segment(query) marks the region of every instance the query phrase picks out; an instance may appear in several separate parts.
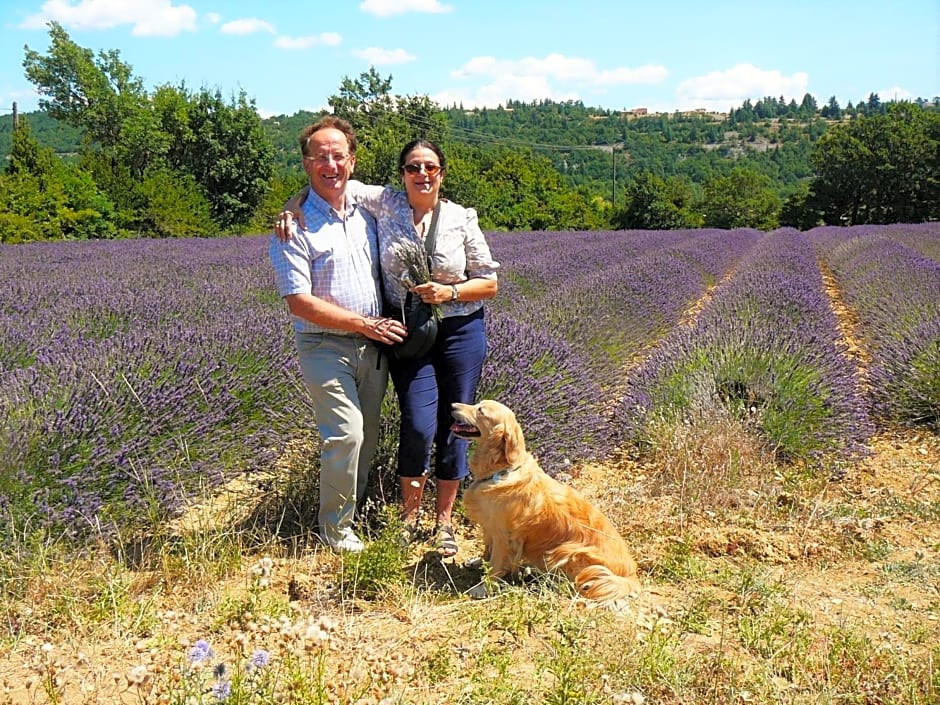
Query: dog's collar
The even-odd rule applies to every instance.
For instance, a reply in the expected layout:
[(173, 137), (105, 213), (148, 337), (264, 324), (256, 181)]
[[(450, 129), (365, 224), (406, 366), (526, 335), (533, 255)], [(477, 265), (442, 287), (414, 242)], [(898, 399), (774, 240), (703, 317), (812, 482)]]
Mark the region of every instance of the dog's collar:
[(474, 481), (477, 484), (489, 483), (491, 482), (495, 484), (507, 479), (510, 473), (514, 472), (519, 467), (510, 467), (498, 471), (486, 478)]

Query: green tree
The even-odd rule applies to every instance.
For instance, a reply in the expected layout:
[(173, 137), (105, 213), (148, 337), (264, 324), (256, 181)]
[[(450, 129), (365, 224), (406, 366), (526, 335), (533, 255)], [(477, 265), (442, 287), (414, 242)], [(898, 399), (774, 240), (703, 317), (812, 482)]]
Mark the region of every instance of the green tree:
[(50, 23), (50, 50), (45, 56), (26, 47), (25, 67), (27, 76), (45, 97), (39, 104), (53, 116), (83, 129), (92, 142), (85, 149), (93, 173), (122, 209), (121, 223), (133, 227), (146, 227), (147, 198), (156, 194), (150, 188), (140, 188), (151, 173), (191, 174), (208, 198), (215, 223), (225, 230), (236, 230), (248, 223), (265, 196), (273, 169), (273, 149), (265, 134), (254, 104), (243, 92), (226, 103), (218, 92), (205, 89), (192, 94), (183, 85), (178, 88), (163, 86), (150, 97), (117, 51), (94, 53), (75, 44), (59, 24)]
[(820, 114), (822, 117), (834, 120), (840, 120), (842, 116), (842, 110), (836, 96), (832, 95), (829, 99), (827, 105), (821, 109)]
[(46, 211), (47, 204), (40, 189), (39, 180), (27, 172), (12, 173), (4, 172), (0, 174), (0, 243), (13, 244), (44, 239), (50, 236), (48, 224), (40, 220)]
[(922, 108), (912, 103), (897, 103), (889, 106), (885, 114), (860, 116), (853, 122), (832, 127), (817, 144), (811, 156), (817, 175), (812, 184), (806, 207), (813, 208), (826, 223), (849, 225), (867, 223), (918, 222), (940, 218), (940, 113)]
[(29, 121), (23, 120), (13, 134), (11, 150), (5, 170), (9, 174), (24, 173), (39, 177), (53, 172), (57, 163), (57, 159), (51, 149), (41, 146), (33, 137)]
[(3, 196), (0, 200), (0, 241), (9, 242), (53, 238), (105, 238), (114, 236), (117, 232), (111, 220), (113, 207), (110, 201), (102, 195), (89, 175), (74, 165), (62, 163), (49, 148), (40, 146), (32, 136), (29, 122), (24, 120), (14, 133), (11, 153), (2, 185)]
[(701, 217), (696, 215), (693, 202), (693, 192), (690, 184), (682, 178), (675, 177), (663, 178), (649, 172), (644, 172), (635, 178), (626, 189), (626, 206), (615, 218), (616, 227), (627, 229), (680, 229), (701, 226)]
[(778, 226), (778, 215), (781, 205), (780, 199), (773, 190), (769, 177), (750, 169), (742, 168), (734, 168), (729, 175), (718, 177), (704, 184), (703, 209), (706, 226), (725, 229), (748, 227), (770, 230)]
[(785, 200), (780, 212), (780, 225), (792, 227), (805, 231), (823, 223), (818, 211), (812, 206), (812, 198), (809, 183), (801, 183)]
[(191, 174), (175, 172), (165, 168), (156, 168), (149, 170), (140, 186), (140, 190), (145, 204), (142, 214), (142, 221), (147, 229), (163, 237), (193, 237), (202, 235), (213, 234), (216, 228), (212, 220), (211, 206), (202, 189)]
[(91, 138), (106, 147), (115, 147), (119, 142), (123, 127), (130, 115), (146, 104), (146, 94), (140, 79), (133, 76), (129, 65), (121, 61), (119, 51), (99, 52), (97, 59), (93, 52), (75, 44), (60, 24), (52, 21), (49, 25), (50, 46), (47, 54), (43, 55), (26, 47), (23, 64), (27, 78), (37, 87), (40, 94), (39, 106), (53, 117), (83, 129)]
[(168, 159), (168, 168), (191, 174), (204, 190), (211, 206), (213, 218), (223, 229), (236, 229), (250, 220), (255, 210), (263, 202), (273, 171), (273, 148), (264, 133), (253, 101), (249, 100), (243, 92), (227, 103), (219, 92), (203, 89), (189, 98), (188, 123), (177, 143), (179, 150), (172, 150)]
[(398, 96), (392, 94), (392, 76), (383, 79), (373, 67), (355, 79), (344, 77), (337, 95), (331, 96), (328, 101), (334, 114), (347, 120), (355, 128), (359, 145), (356, 168), (357, 177), (363, 181), (375, 184), (399, 184), (397, 161), (402, 147), (411, 140), (417, 138), (429, 139), (441, 145), (446, 131), (446, 120), (440, 108), (425, 96)]
[(810, 94), (806, 93), (803, 98), (797, 113), (800, 118), (808, 120), (814, 117), (818, 111), (818, 104), (814, 97)]

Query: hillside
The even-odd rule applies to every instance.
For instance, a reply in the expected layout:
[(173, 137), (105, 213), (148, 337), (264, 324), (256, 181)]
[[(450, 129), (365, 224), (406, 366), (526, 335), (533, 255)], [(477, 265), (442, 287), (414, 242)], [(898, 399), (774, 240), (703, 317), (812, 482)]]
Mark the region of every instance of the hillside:
[[(825, 130), (826, 120), (814, 116), (808, 119), (771, 118), (742, 125), (733, 123), (727, 115), (676, 114), (635, 117), (592, 108), (547, 102), (502, 110), (462, 111), (454, 108), (443, 111), (449, 125), (447, 141), (489, 149), (530, 150), (549, 159), (556, 170), (572, 186), (581, 186), (609, 198), (613, 181), (623, 183), (639, 172), (650, 171), (667, 176), (686, 176), (695, 181), (729, 170), (731, 164), (751, 167), (770, 175), (782, 195), (811, 173), (808, 157), (812, 144)], [(301, 129), (317, 117), (314, 113), (303, 111), (294, 114), (274, 116), (261, 120), (268, 138), (274, 146), (277, 164), (285, 171), (299, 173), (296, 138)], [(29, 121), (36, 141), (62, 155), (76, 154), (81, 146), (81, 132), (40, 112), (21, 114), (20, 119)], [(12, 115), (0, 116), (0, 156), (10, 154)]]

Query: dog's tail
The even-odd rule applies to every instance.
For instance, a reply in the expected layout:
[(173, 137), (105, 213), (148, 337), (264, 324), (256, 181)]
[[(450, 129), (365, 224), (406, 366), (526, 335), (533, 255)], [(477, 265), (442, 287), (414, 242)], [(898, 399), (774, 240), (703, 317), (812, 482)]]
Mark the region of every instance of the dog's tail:
[(633, 578), (617, 575), (604, 565), (597, 564), (587, 566), (581, 570), (575, 578), (575, 585), (581, 595), (586, 598), (602, 602), (609, 602), (630, 597), (639, 593), (641, 584)]

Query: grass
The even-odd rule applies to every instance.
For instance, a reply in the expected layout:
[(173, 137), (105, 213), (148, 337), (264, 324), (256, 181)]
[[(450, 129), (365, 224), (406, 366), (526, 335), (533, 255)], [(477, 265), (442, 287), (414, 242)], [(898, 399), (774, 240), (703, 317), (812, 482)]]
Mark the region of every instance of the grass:
[[(902, 483), (858, 501), (871, 479), (854, 470), (843, 484), (830, 484), (797, 468), (780, 466), (732, 417), (715, 417), (696, 424), (658, 425), (652, 450), (643, 456), (576, 472), (573, 481), (621, 527), (639, 558), (647, 594), (615, 609), (598, 609), (577, 599), (567, 581), (541, 575), (482, 600), (470, 600), (461, 593), (481, 577), (479, 572), (397, 544), (399, 526), (393, 506), (376, 505), (368, 514), (368, 547), (361, 555), (335, 555), (312, 542), (308, 531), (315, 490), (305, 452), (286, 452), (276, 473), (249, 486), (211, 494), (186, 520), (77, 549), (50, 536), (20, 535), (0, 555), (0, 703), (214, 703), (360, 703), (551, 703), (561, 705), (605, 703), (844, 703), (928, 705), (940, 698), (940, 606), (930, 552), (938, 540), (931, 520), (937, 487), (920, 482), (921, 497), (885, 501)], [(839, 529), (888, 507), (896, 511), (882, 520), (924, 532), (924, 543), (911, 554), (897, 536), (857, 535)], [(466, 524), (460, 528), (464, 558), (479, 551), (477, 534)]]

